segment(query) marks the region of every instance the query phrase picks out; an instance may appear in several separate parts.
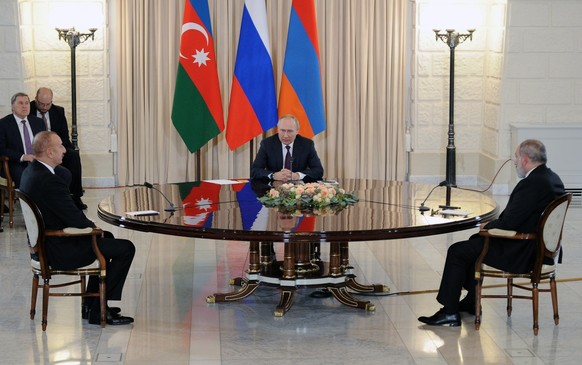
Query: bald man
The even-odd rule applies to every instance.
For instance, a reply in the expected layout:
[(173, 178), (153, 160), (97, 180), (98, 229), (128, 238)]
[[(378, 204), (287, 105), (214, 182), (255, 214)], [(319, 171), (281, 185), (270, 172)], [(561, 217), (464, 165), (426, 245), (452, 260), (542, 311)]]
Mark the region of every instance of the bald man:
[(53, 93), (51, 89), (46, 87), (42, 87), (37, 90), (35, 100), (30, 103), (30, 115), (40, 118), (44, 121), (46, 130), (56, 132), (62, 140), (63, 145), (66, 149), (66, 153), (62, 165), (68, 169), (71, 173), (71, 181), (69, 187), (75, 204), (82, 210), (88, 208), (81, 199), (83, 194), (82, 181), (82, 169), (79, 151), (75, 149), (69, 138), (69, 130), (64, 108), (60, 106), (53, 104)]

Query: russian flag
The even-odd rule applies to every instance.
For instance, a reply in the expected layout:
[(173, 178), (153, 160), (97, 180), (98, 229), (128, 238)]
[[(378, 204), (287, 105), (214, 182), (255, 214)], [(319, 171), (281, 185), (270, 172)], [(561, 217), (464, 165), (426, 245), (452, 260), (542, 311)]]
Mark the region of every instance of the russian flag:
[(290, 18), (286, 50), (279, 99), (279, 116), (292, 113), (300, 122), (300, 134), (310, 138), (325, 130), (326, 126), (324, 110), (319, 51), (315, 9), (313, 0), (293, 0)]
[(315, 227), (315, 223), (316, 217), (314, 216), (303, 216), (298, 219), (297, 223), (293, 229), (290, 231), (295, 232), (309, 232), (314, 231)]
[(232, 151), (262, 133), (276, 126), (277, 120), (277, 108), (274, 75), (269, 40), (265, 2), (264, 0), (245, 0), (231, 92), (226, 131), (226, 141)]
[(266, 231), (268, 224), (269, 208), (265, 207), (257, 198), (257, 194), (253, 191), (251, 182), (250, 181), (244, 184), (237, 184), (233, 185), (233, 189), (236, 193), (237, 200), (240, 208), (243, 229), (252, 231), (261, 230)]

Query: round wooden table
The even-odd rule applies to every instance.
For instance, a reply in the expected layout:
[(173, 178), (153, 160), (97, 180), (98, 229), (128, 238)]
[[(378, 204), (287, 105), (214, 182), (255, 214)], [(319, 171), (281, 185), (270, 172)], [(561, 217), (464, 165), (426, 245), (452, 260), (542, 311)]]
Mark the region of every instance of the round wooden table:
[[(280, 287), (281, 299), (275, 310), (275, 316), (283, 316), (291, 307), (295, 290), (300, 287), (326, 287), (338, 301), (351, 307), (374, 311), (374, 304), (354, 298), (349, 291), (368, 293), (389, 291), (386, 286), (379, 284), (367, 285), (357, 282), (349, 261), (349, 242), (397, 239), (447, 233), (476, 227), (494, 218), (497, 213), (497, 205), (491, 197), (482, 193), (455, 188), (437, 187), (424, 204), (430, 210), (422, 212), (419, 208), (434, 186), (407, 182), (349, 179), (339, 181), (339, 185), (347, 191), (354, 192), (359, 199), (357, 204), (335, 214), (316, 216), (311, 215), (293, 216), (279, 212), (276, 208), (266, 208), (256, 199), (271, 188), (267, 183), (241, 179), (156, 185), (153, 189), (142, 186), (127, 188), (101, 201), (98, 206), (98, 215), (103, 221), (128, 229), (172, 235), (211, 239), (245, 241), (250, 242), (249, 264), (244, 277), (232, 279), (231, 283), (241, 287), (228, 293), (216, 293), (207, 297), (207, 302), (224, 302), (240, 300), (252, 294), (260, 284)], [(283, 242), (284, 254), (280, 260), (274, 255), (273, 242)], [(323, 242), (329, 242), (329, 261), (322, 261), (320, 249)], [(443, 209), (438, 206), (443, 205), (448, 194), (451, 204)], [(156, 215), (146, 215), (148, 210), (158, 211)], [(177, 208), (173, 211), (164, 211), (173, 205)]]

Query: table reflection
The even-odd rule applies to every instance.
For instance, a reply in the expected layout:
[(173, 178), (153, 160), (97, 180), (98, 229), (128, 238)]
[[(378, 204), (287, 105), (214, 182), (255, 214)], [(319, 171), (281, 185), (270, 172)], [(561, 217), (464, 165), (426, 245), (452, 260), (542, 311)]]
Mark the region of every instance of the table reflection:
[[(230, 239), (248, 240), (252, 237), (266, 235), (282, 238), (286, 232), (311, 239), (324, 235), (327, 240), (345, 240), (348, 235), (350, 241), (359, 240), (386, 239), (444, 233), (474, 227), (494, 217), (497, 212), (496, 204), (491, 197), (481, 193), (453, 188), (451, 192), (451, 205), (460, 207), (460, 211), (468, 212), (467, 216), (442, 215), (438, 205), (444, 204), (447, 187), (438, 187), (424, 204), (432, 209), (428, 212), (421, 212), (418, 208), (434, 186), (406, 182), (357, 179), (346, 179), (339, 182), (341, 187), (356, 194), (359, 199), (358, 203), (332, 215), (313, 216), (307, 213), (293, 221), (295, 226), (282, 225), (276, 208), (266, 208), (256, 199), (272, 187), (266, 183), (236, 179), (237, 183), (222, 185), (207, 181), (160, 185), (159, 189), (179, 208), (172, 214), (163, 210), (167, 203), (160, 192), (142, 187), (127, 188), (101, 202), (98, 208), (99, 217), (110, 223), (140, 230), (197, 237), (220, 238), (225, 235)], [(130, 216), (125, 213), (150, 209), (158, 211), (160, 215), (150, 216)]]

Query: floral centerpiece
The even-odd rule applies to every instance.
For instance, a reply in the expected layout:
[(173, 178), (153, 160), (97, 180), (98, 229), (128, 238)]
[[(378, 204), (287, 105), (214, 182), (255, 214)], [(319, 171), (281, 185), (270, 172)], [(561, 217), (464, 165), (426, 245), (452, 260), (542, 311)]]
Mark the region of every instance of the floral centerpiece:
[(286, 213), (298, 216), (306, 214), (321, 215), (332, 215), (358, 202), (358, 198), (352, 193), (347, 192), (336, 184), (319, 182), (317, 183), (295, 184), (291, 183), (285, 183), (275, 188), (273, 188), (265, 195), (259, 198), (262, 204), (268, 207), (278, 208), (280, 212)]

